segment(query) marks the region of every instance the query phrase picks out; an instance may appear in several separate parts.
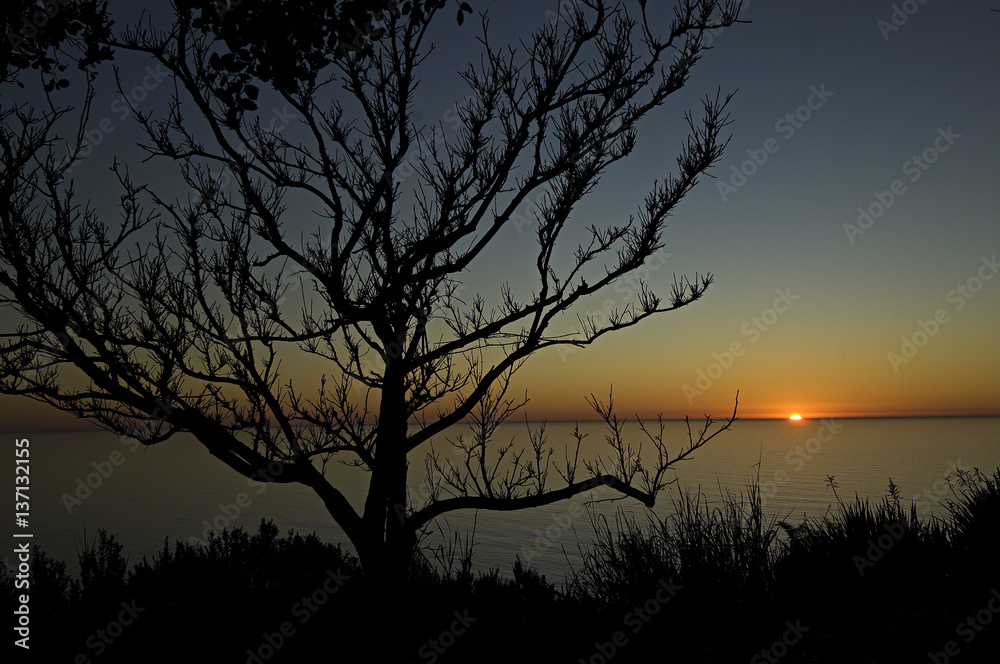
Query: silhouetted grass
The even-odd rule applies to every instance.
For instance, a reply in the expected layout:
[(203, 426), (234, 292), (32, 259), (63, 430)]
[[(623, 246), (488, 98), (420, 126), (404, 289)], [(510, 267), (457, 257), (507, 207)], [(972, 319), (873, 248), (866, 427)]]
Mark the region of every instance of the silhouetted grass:
[(950, 482), (952, 495), (943, 502), (949, 516), (943, 524), (957, 560), (955, 565), (963, 581), (987, 578), (991, 583), (1000, 584), (1000, 532), (1000, 467), (990, 476), (984, 474), (977, 468), (972, 471), (957, 470), (957, 478)]
[[(612, 523), (602, 518), (593, 520), (593, 540), (584, 552), (584, 563), (570, 587), (572, 593), (612, 615), (649, 598), (658, 578), (669, 578), (683, 588), (664, 613), (662, 640), (674, 643), (674, 653), (705, 661), (746, 661), (782, 633), (782, 623), (801, 619), (813, 627), (809, 638), (798, 644), (803, 661), (926, 661), (927, 653), (956, 639), (956, 624), (983, 609), (1000, 582), (996, 561), (1000, 552), (1000, 468), (991, 478), (977, 471), (953, 477), (953, 496), (942, 503), (947, 511), (941, 518), (920, 515), (915, 505), (903, 506), (899, 488), (890, 480), (887, 495), (878, 502), (856, 496), (852, 501), (841, 500), (830, 477), (837, 504), (833, 511), (795, 524), (764, 515), (758, 482), (753, 478), (737, 497), (727, 491), (722, 501), (713, 505), (700, 493), (683, 493), (674, 502), (671, 515), (661, 520), (649, 516), (644, 524), (619, 512)], [(998, 635), (984, 632), (967, 645), (960, 637), (966, 662), (995, 646)], [(649, 646), (629, 652), (637, 657), (660, 651)], [(742, 655), (728, 645), (741, 640)]]
[[(755, 479), (749, 482), (745, 492), (736, 495), (726, 491), (724, 500), (712, 505), (701, 492), (683, 492), (674, 499), (671, 515), (661, 520), (648, 514), (644, 525), (620, 512), (616, 515), (614, 529), (604, 517), (593, 520), (594, 539), (583, 555), (584, 564), (570, 585), (570, 592), (586, 604), (599, 606), (609, 615), (625, 616), (620, 621), (635, 630), (625, 662), (663, 655), (697, 660), (711, 646), (713, 658), (736, 656), (759, 636), (770, 638), (769, 626), (774, 623), (771, 590), (774, 584), (774, 563), (779, 551), (777, 522), (764, 516), (759, 486)], [(633, 607), (656, 609), (657, 628), (648, 630), (628, 618)], [(665, 583), (677, 592), (661, 605), (657, 589)]]
[(583, 555), (584, 564), (571, 585), (571, 590), (591, 602), (622, 606), (646, 598), (661, 580), (668, 579), (716, 600), (744, 604), (762, 601), (773, 584), (773, 560), (776, 553), (777, 523), (764, 517), (759, 487), (754, 479), (749, 484), (746, 492), (735, 496), (727, 491), (725, 499), (717, 505), (711, 506), (702, 493), (685, 492), (673, 500), (673, 513), (662, 521), (648, 514), (645, 527), (621, 512), (616, 515), (614, 529), (604, 517), (591, 519), (595, 537)]

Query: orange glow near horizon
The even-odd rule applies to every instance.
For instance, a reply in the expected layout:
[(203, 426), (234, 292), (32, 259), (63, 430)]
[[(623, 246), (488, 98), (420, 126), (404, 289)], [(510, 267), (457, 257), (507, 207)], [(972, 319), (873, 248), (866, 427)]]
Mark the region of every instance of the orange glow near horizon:
[[(756, 403), (754, 399), (741, 393), (737, 417), (742, 420), (768, 419), (789, 421), (798, 424), (828, 418), (838, 419), (861, 418), (1000, 416), (998, 409), (989, 407), (915, 410), (891, 408), (861, 408), (849, 403), (815, 404), (806, 411), (809, 415), (797, 420), (788, 415), (790, 408)], [(36, 402), (23, 398), (0, 395), (0, 432), (26, 433), (50, 431), (83, 431), (98, 429), (95, 424)], [(687, 415), (694, 423), (709, 414), (717, 423), (732, 413), (733, 403), (712, 402), (699, 409), (699, 403), (687, 409), (683, 403), (673, 403), (669, 409), (654, 410), (651, 404), (634, 393), (616, 389), (614, 395), (616, 409), (621, 416), (631, 420), (637, 417), (646, 421), (654, 420), (661, 411), (664, 420), (683, 420)], [(580, 391), (577, 405), (569, 405), (568, 398), (558, 402), (538, 389), (521, 414), (511, 421), (522, 422), (527, 418), (531, 422), (550, 421), (584, 422), (598, 420), (597, 414), (585, 403), (582, 395), (590, 393)], [(607, 390), (595, 393), (604, 404), (607, 400)]]
[(789, 419), (794, 421), (798, 421), (803, 419), (800, 415), (796, 413), (797, 414), (792, 414)]
[[(787, 364), (787, 344), (765, 345), (763, 340), (718, 377), (701, 378), (713, 359), (713, 348), (726, 347), (721, 341), (698, 339), (698, 327), (669, 326), (689, 352), (675, 357), (659, 342), (664, 330), (653, 323), (644, 331), (624, 331), (620, 336), (621, 343), (601, 342), (586, 351), (564, 354), (542, 352), (514, 376), (509, 394), (527, 396), (528, 402), (512, 421), (594, 421), (600, 417), (586, 402), (592, 395), (604, 405), (613, 394), (615, 411), (620, 417), (654, 422), (659, 414), (666, 420), (702, 421), (706, 415), (719, 422), (732, 414), (738, 392), (737, 418), (744, 420), (767, 419), (801, 423), (829, 418), (863, 418), (1000, 416), (1000, 406), (994, 396), (1000, 388), (1000, 359), (987, 358), (955, 367), (936, 363), (928, 350), (925, 364), (915, 364), (902, 376), (866, 355), (845, 357), (834, 367), (821, 355), (808, 356), (801, 362)], [(92, 430), (96, 425), (27, 398), (0, 395), (0, 432)], [(297, 386), (318, 385), (320, 367), (293, 355), (286, 364), (285, 377), (295, 380)], [(790, 419), (790, 413), (800, 414), (801, 420)], [(780, 342), (777, 330), (772, 338)]]

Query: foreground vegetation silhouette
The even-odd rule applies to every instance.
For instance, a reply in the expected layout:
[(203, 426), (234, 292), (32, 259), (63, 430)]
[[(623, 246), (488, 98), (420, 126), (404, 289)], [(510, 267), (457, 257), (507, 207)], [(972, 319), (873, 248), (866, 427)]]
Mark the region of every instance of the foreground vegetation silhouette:
[[(895, 484), (881, 501), (839, 499), (826, 514), (793, 523), (764, 515), (758, 483), (711, 506), (701, 494), (681, 494), (668, 518), (592, 518), (593, 538), (583, 549), (583, 567), (559, 586), (515, 560), (511, 573), (473, 571), (470, 549), (415, 550), (406, 584), (396, 589), (408, 614), (401, 620), (365, 590), (364, 573), (354, 556), (313, 536), (280, 535), (273, 523), (261, 521), (258, 532), (227, 531), (196, 547), (179, 542), (131, 566), (115, 537), (102, 531), (79, 552), (80, 577), (67, 575), (66, 566), (36, 549), (32, 571), (33, 655), (48, 661), (138, 661), (292, 662), (369, 654), (403, 662), (517, 661), (530, 662), (860, 662), (994, 662), (1000, 643), (1000, 607), (1000, 467), (991, 474), (961, 471), (950, 479), (952, 492), (938, 517), (922, 517), (915, 506), (904, 507)], [(379, 638), (380, 619), (397, 621), (392, 644)]]

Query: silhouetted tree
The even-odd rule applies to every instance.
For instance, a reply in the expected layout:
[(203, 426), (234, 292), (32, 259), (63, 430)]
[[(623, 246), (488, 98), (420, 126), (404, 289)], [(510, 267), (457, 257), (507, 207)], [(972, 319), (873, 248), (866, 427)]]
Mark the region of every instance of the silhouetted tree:
[(3, 84), (14, 83), (23, 86), (17, 79), (17, 75), (24, 70), (37, 70), (44, 78), (46, 91), (68, 86), (69, 80), (62, 76), (71, 61), (81, 70), (88, 71), (95, 65), (111, 58), (111, 51), (107, 44), (112, 23), (107, 13), (106, 2), (95, 0), (51, 0), (44, 2), (33, 0), (7, 0), (0, 9), (0, 33), (4, 37), (0, 45), (0, 80)]
[[(81, 204), (65, 169), (79, 161), (83, 122), (66, 160), (57, 159), (54, 124), (68, 108), (39, 113), (4, 110), (0, 258), (0, 306), (24, 321), (0, 346), (0, 391), (34, 398), (152, 446), (186, 431), (231, 468), (259, 482), (300, 483), (315, 491), (356, 548), (367, 574), (395, 583), (403, 579), (420, 530), (434, 518), (456, 509), (514, 510), (550, 504), (603, 485), (650, 506), (666, 483), (665, 471), (714, 436), (711, 418), (671, 457), (660, 429), (643, 429), (654, 450), (645, 460), (626, 440), (611, 403), (591, 402), (612, 430), (610, 454), (581, 463), (552, 464), (543, 433), (535, 431), (527, 451), (491, 447), (493, 434), (525, 401), (507, 396), (512, 374), (533, 354), (548, 347), (580, 346), (701, 298), (712, 276), (676, 280), (664, 298), (643, 283), (634, 301), (604, 320), (586, 319), (576, 334), (557, 334), (555, 320), (637, 272), (662, 246), (666, 218), (725, 149), (726, 97), (705, 98), (702, 119), (686, 116), (690, 131), (673, 175), (656, 183), (636, 213), (620, 223), (589, 227), (570, 258), (560, 254), (573, 213), (609, 166), (629, 156), (636, 144), (639, 121), (681, 89), (706, 46), (706, 32), (735, 23), (739, 2), (683, 0), (663, 35), (652, 28), (645, 1), (632, 17), (621, 5), (589, 0), (566, 6), (519, 49), (495, 48), (482, 18), (482, 59), (462, 72), (470, 94), (457, 108), (455, 134), (418, 126), (412, 106), (430, 27), (447, 2), (225, 3), (177, 0), (172, 23), (164, 30), (151, 21), (118, 34), (105, 45), (147, 57), (170, 73), (176, 92), (162, 112), (132, 111), (148, 137), (147, 155), (174, 162), (193, 195), (180, 201), (134, 181), (127, 166), (113, 165), (121, 188), (121, 219), (107, 223), (90, 204)], [(522, 302), (503, 284), (495, 307), (480, 296), (460, 298), (460, 281), (529, 201), (534, 203), (536, 291)], [(428, 454), (428, 495), (416, 500), (407, 491), (408, 457), (464, 421), (472, 422), (474, 435), (450, 440), (461, 454), (454, 460)], [(354, 506), (323, 472), (329, 460), (345, 461), (371, 471), (364, 505)], [(330, 369), (315, 386), (283, 379), (279, 361), (298, 352)], [(260, 107), (267, 99), (294, 109), (295, 126), (278, 127)], [(310, 239), (297, 236), (306, 208), (316, 226)], [(420, 157), (408, 181), (401, 176), (414, 149)], [(471, 8), (457, 2), (459, 21)]]

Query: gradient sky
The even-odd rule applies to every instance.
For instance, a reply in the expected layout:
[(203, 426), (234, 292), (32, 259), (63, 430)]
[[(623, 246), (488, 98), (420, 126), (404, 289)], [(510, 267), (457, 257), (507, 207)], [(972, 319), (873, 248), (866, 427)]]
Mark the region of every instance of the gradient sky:
[[(718, 36), (682, 92), (639, 127), (639, 144), (633, 156), (609, 172), (578, 214), (578, 226), (615, 223), (633, 213), (654, 180), (669, 173), (684, 133), (683, 114), (707, 93), (738, 91), (730, 106), (732, 142), (719, 164), (679, 206), (665, 234), (666, 252), (649, 266), (649, 283), (665, 295), (674, 275), (714, 272), (716, 282), (701, 301), (571, 353), (555, 351), (538, 354), (517, 376), (517, 387), (528, 391), (527, 415), (533, 419), (590, 419), (586, 395), (606, 396), (612, 384), (620, 413), (674, 417), (729, 414), (739, 389), (741, 417), (937, 415), (1000, 414), (1000, 274), (1000, 211), (998, 110), (1000, 106), (1000, 16), (987, 1), (894, 3), (857, 0), (831, 3), (744, 2), (749, 21)], [(426, 122), (438, 122), (464, 93), (455, 65), (477, 56), (476, 21), (459, 28), (443, 20), (435, 52), (428, 61), (417, 106)], [(533, 235), (510, 229), (469, 278), (468, 287), (495, 301), (500, 283), (509, 281), (517, 294), (532, 292), (516, 262), (529, 254)], [(477, 1), (473, 8), (490, 10), (494, 43), (522, 36), (551, 16), (558, 3)], [(0, 397), (1, 429), (69, 428), (72, 418), (11, 397)], [(89, 157), (85, 177), (98, 187), (118, 149), (138, 137), (128, 120), (117, 121), (118, 129)], [(581, 315), (627, 305), (634, 288), (625, 284), (579, 309)], [(151, 92), (145, 108), (168, 99), (166, 87)], [(858, 225), (859, 207), (873, 214), (865, 229)], [(112, 95), (97, 99), (97, 109), (111, 109)], [(304, 364), (290, 362), (288, 371), (299, 372)]]

